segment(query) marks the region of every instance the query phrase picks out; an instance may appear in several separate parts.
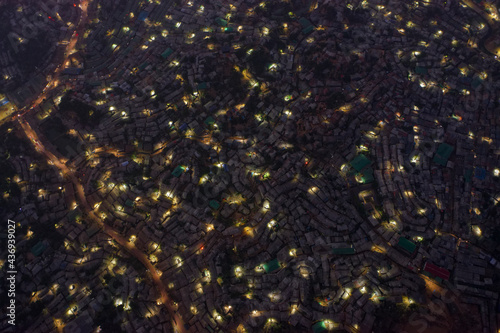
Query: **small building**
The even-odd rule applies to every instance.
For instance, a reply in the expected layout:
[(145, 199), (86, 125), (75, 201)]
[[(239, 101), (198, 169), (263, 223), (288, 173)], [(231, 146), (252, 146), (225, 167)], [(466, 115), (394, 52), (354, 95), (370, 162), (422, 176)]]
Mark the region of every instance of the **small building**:
[(101, 229), (101, 227), (96, 224), (92, 224), (90, 227), (85, 230), (86, 233), (89, 238), (93, 236), (98, 233)]
[(38, 243), (34, 245), (31, 249), (31, 253), (35, 256), (37, 257), (44, 252), (47, 246), (41, 241), (38, 242)]
[(357, 173), (355, 176), (356, 180), (360, 183), (367, 184), (371, 183), (375, 180), (373, 170), (372, 168), (368, 168), (361, 172)]
[(307, 28), (311, 26), (312, 26), (312, 24), (309, 20), (304, 17), (303, 17), (299, 19), (299, 23), (301, 24), (303, 28)]
[(428, 72), (427, 68), (420, 66), (416, 66), (415, 71), (418, 74), (427, 74)]
[(320, 321), (314, 324), (313, 323), (312, 329), (313, 333), (319, 333), (326, 332), (327, 330), (326, 326), (324, 321)]
[(227, 21), (219, 17), (215, 19), (215, 22), (222, 27), (226, 27), (228, 23)]
[(437, 150), (435, 155), (433, 159), (433, 162), (438, 164), (442, 166), (446, 166), (449, 159), (454, 149), (451, 145), (445, 143), (441, 143)]
[(275, 271), (281, 267), (281, 266), (277, 258), (274, 259), (264, 264), (263, 266), (266, 273), (271, 273)]
[(203, 90), (207, 89), (208, 86), (206, 82), (202, 82), (197, 85), (197, 90)]
[(207, 117), (204, 123), (208, 126), (213, 125), (215, 122), (214, 118), (210, 116), (208, 117)]
[(181, 165), (180, 165), (176, 167), (172, 173), (173, 176), (178, 178), (185, 170), (185, 167)]
[(305, 35), (309, 34), (310, 33), (314, 30), (314, 28), (311, 24), (311, 26), (309, 26), (306, 28), (302, 29), (302, 33)]
[(480, 180), (484, 180), (486, 178), (486, 174), (487, 174), (485, 169), (481, 167), (475, 167), (474, 174), (475, 177)]
[(215, 210), (219, 209), (220, 205), (221, 204), (217, 201), (215, 200), (210, 200), (209, 202), (209, 206), (213, 209)]
[(409, 253), (409, 254), (413, 254), (415, 252), (416, 248), (416, 244), (409, 240), (404, 237), (400, 237), (398, 242), (398, 246)]
[(142, 71), (143, 70), (150, 64), (147, 62), (145, 62), (141, 64), (138, 68), (138, 69)]
[(435, 265), (427, 261), (424, 266), (424, 272), (430, 273), (430, 277), (432, 277), (436, 279), (436, 281), (439, 277), (440, 279), (448, 281), (450, 276), (450, 272), (447, 270), (441, 267)]
[(165, 50), (165, 51), (161, 53), (161, 57), (164, 59), (166, 59), (173, 53), (173, 49), (170, 48), (170, 47)]
[(356, 253), (355, 248), (351, 247), (347, 247), (345, 248), (335, 248), (331, 250), (332, 254), (337, 255), (351, 255)]
[(149, 16), (149, 12), (144, 10), (145, 11), (143, 11), (139, 14), (138, 19), (140, 21), (145, 21), (148, 16)]
[(82, 212), (77, 208), (73, 210), (68, 214), (68, 220), (71, 222), (75, 222), (82, 217)]
[(358, 173), (359, 172), (366, 167), (372, 163), (364, 154), (361, 154), (357, 156), (349, 163), (351, 167), (355, 169)]
[(62, 73), (64, 75), (77, 75), (81, 74), (82, 70), (81, 68), (71, 67), (69, 67), (65, 69), (64, 70)]

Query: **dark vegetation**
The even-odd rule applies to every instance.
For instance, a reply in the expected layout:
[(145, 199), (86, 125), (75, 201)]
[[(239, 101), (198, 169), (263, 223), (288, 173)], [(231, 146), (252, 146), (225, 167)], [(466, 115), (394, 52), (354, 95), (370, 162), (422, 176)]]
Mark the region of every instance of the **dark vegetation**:
[(98, 124), (103, 115), (100, 111), (97, 110), (93, 107), (86, 104), (82, 102), (71, 98), (70, 93), (68, 93), (62, 98), (59, 108), (62, 114), (66, 114), (69, 112), (74, 112), (78, 118), (80, 123), (85, 126), (87, 125), (94, 126)]

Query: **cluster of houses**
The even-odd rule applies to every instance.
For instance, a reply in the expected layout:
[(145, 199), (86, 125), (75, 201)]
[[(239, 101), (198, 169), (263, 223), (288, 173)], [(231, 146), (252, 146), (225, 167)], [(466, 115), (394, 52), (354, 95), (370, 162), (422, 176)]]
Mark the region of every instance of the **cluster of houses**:
[[(393, 301), (411, 310), (413, 302), (423, 307), (437, 299), (445, 300), (442, 290), (449, 290), (475, 321), (474, 331), (493, 332), (498, 331), (497, 244), (492, 240), (499, 172), (495, 108), (498, 104), (497, 59), (480, 47), (489, 29), (477, 13), (456, 3), (386, 2), (360, 1), (358, 5), (327, 1), (264, 2), (250, 1), (197, 3), (193, 1), (128, 1), (90, 2), (88, 12), (91, 22), (62, 73), (60, 90), (54, 90), (29, 118), (49, 150), (57, 152), (57, 143), (44, 134), (44, 123), (56, 116), (78, 144), (56, 154), (75, 172), (96, 215), (148, 256), (167, 287), (172, 303), (189, 332), (258, 332), (279, 327), (291, 332), (343, 330), (351, 332), (370, 332), (381, 324), (377, 309)], [(34, 155), (11, 157), (25, 204), (11, 218), (26, 228), (33, 223), (52, 225), (65, 240), (55, 249), (53, 239), (33, 233), (20, 243), (19, 274), (33, 276), (33, 282), (23, 285), (23, 304), (40, 300), (50, 313), (37, 316), (25, 331), (49, 332), (59, 327), (69, 332), (76, 325), (89, 332), (98, 326), (117, 325), (124, 331), (162, 331), (171, 319), (142, 266), (98, 227), (90, 223), (84, 208), (78, 205), (73, 184)], [(58, 108), (63, 98), (88, 106), (88, 119), (98, 116), (96, 123), (82, 122), (82, 115)], [(440, 317), (426, 316), (427, 326), (439, 326)], [(101, 313), (113, 310), (107, 321)]]

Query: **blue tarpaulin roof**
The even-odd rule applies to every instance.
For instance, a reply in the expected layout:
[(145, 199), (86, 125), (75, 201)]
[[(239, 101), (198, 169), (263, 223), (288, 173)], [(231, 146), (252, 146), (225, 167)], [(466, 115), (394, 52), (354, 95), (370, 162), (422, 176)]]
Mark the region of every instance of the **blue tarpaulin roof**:
[(416, 66), (415, 71), (418, 74), (427, 74), (428, 72), (427, 68), (419, 66)]
[(486, 171), (485, 169), (480, 167), (476, 167), (474, 173), (476, 178), (480, 180), (484, 180), (486, 177)]
[(66, 75), (78, 75), (80, 74), (82, 70), (81, 68), (70, 67), (65, 69), (64, 68), (63, 74)]
[(148, 17), (149, 13), (150, 12), (144, 11), (143, 11), (139, 14), (138, 19), (139, 21), (143, 21)]

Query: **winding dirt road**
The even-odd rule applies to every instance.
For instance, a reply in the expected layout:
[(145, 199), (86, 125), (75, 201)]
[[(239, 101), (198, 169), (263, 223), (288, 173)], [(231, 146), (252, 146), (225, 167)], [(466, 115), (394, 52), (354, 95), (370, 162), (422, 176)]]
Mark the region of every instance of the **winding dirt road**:
[(43, 93), (39, 95), (31, 105), (23, 108), (13, 119), (18, 121), (25, 134), (37, 151), (45, 157), (48, 162), (60, 170), (64, 178), (73, 184), (78, 204), (80, 208), (92, 222), (96, 223), (101, 227), (103, 231), (146, 267), (160, 295), (161, 302), (166, 308), (172, 320), (173, 331), (183, 333), (188, 331), (185, 328), (183, 319), (174, 308), (172, 300), (169, 298), (165, 284), (160, 278), (160, 274), (149, 260), (147, 255), (139, 250), (134, 244), (129, 241), (100, 219), (88, 203), (85, 194), (84, 187), (71, 169), (55, 155), (50, 151), (46, 147), (28, 121), (23, 119), (23, 116), (43, 101), (51, 90), (57, 88), (58, 84), (58, 79), (64, 68), (63, 66), (72, 54), (80, 36), (83, 35), (84, 28), (88, 20), (87, 11), (89, 0), (83, 0), (81, 4), (82, 13), (77, 27), (66, 49), (65, 56), (62, 64), (54, 71), (51, 81), (47, 83)]
[(28, 122), (20, 120), (20, 124), (26, 135), (39, 153), (45, 156), (48, 161), (62, 172), (63, 177), (73, 184), (80, 209), (86, 214), (88, 218), (102, 227), (103, 231), (143, 264), (148, 270), (155, 285), (161, 296), (162, 303), (166, 308), (174, 322), (172, 323), (177, 332), (186, 332), (182, 317), (174, 310), (172, 301), (169, 297), (164, 283), (161, 279), (156, 269), (149, 260), (147, 255), (139, 250), (134, 244), (130, 242), (111, 227), (103, 222), (95, 213), (88, 203), (85, 194), (83, 185), (79, 181), (72, 170), (51, 152), (47, 150), (37, 135)]

